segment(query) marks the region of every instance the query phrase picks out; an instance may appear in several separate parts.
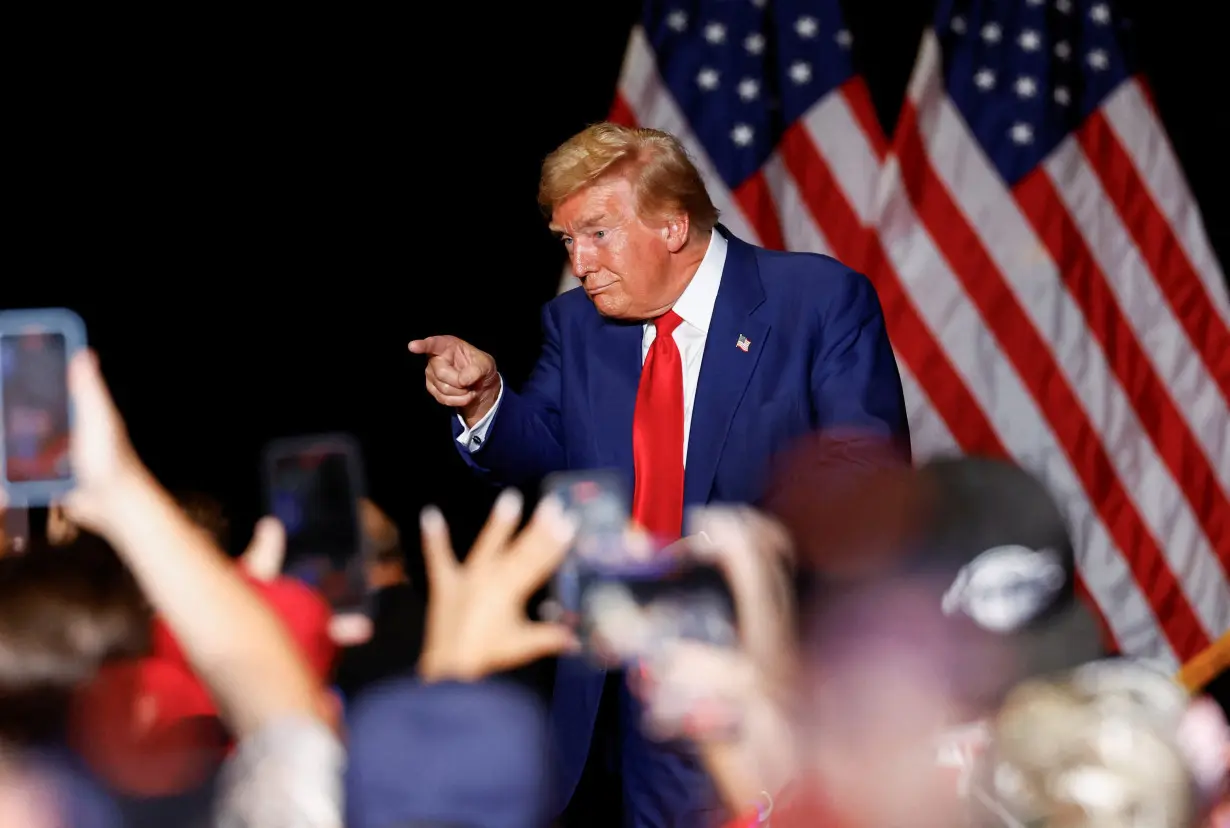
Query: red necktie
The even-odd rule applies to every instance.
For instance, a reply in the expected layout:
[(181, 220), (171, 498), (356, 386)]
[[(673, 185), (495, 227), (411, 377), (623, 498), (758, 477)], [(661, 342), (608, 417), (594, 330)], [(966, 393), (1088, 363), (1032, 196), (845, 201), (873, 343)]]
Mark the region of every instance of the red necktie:
[(632, 519), (653, 535), (668, 542), (678, 539), (682, 531), (684, 484), (684, 414), (682, 357), (672, 334), (683, 320), (673, 310), (655, 320), (656, 337), (650, 347), (642, 368), (633, 422), (633, 451), (635, 482), (632, 511)]

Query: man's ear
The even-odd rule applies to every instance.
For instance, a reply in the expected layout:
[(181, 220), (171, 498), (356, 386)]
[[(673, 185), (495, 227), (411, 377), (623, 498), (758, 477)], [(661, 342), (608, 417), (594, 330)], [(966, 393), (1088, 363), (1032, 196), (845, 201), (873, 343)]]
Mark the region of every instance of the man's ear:
[(689, 237), (690, 226), (689, 217), (685, 212), (675, 216), (669, 217), (664, 224), (663, 233), (669, 252), (677, 254), (686, 244)]

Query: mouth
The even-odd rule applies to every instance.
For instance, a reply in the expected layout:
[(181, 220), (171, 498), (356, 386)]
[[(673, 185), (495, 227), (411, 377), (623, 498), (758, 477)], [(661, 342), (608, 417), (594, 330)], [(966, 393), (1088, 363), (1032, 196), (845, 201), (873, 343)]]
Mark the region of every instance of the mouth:
[(596, 287), (592, 287), (586, 286), (585, 289), (588, 295), (593, 296), (603, 292), (612, 287), (616, 283), (612, 282)]

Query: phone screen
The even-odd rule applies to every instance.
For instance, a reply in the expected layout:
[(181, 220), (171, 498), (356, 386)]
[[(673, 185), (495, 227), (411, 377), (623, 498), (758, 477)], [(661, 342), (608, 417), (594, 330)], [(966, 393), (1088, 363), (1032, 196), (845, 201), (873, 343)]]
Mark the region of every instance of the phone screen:
[(272, 456), (270, 460), (269, 499), (272, 513), (285, 525), (288, 540), (283, 572), (307, 583), (320, 591), (337, 611), (357, 610), (366, 604), (366, 592), (362, 558), (358, 503), (362, 485), (357, 478), (355, 459), (350, 452), (331, 446), (320, 446)]
[(67, 385), (67, 343), (63, 334), (50, 331), (0, 335), (0, 369), (2, 376), (5, 476), (10, 483), (52, 482), (71, 480), (69, 395)]
[(628, 499), (620, 476), (612, 471), (558, 474), (547, 481), (546, 490), (560, 498), (566, 511), (576, 518), (579, 528), (571, 551), (555, 577), (552, 596), (562, 613), (562, 620), (576, 628), (585, 652), (598, 664), (629, 663), (652, 655), (666, 644), (685, 639), (726, 647), (737, 643), (733, 599), (722, 572), (690, 556), (688, 539), (664, 548), (653, 546), (647, 537), (628, 532)]

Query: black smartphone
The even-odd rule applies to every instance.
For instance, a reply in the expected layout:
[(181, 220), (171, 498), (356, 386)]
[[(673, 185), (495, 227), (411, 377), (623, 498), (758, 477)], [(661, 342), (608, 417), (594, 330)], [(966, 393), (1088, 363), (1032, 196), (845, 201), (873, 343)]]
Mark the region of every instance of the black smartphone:
[(333, 608), (335, 615), (366, 614), (369, 608), (359, 502), (365, 493), (362, 459), (357, 441), (345, 434), (326, 434), (280, 439), (269, 444), (264, 451), (264, 485), (267, 511), (284, 525), (288, 537), (283, 573), (303, 581), (321, 592)]
[(79, 316), (68, 309), (52, 309), (9, 311), (0, 313), (0, 422), (3, 432), (0, 448), (5, 489), (10, 503), (19, 506), (43, 507), (70, 491), (74, 485), (70, 454), (73, 414), (67, 379), (69, 361), (76, 352), (86, 347), (85, 325)]
[(544, 482), (544, 493), (557, 496), (579, 526), (574, 545), (552, 583), (552, 597), (564, 620), (576, 629), (585, 653), (599, 665), (628, 664), (654, 655), (665, 645), (682, 638), (720, 646), (733, 646), (738, 642), (733, 596), (721, 571), (693, 555), (690, 546), (697, 538), (685, 538), (667, 547), (653, 546), (646, 535), (629, 531), (629, 500), (623, 476), (613, 470), (554, 474)]

